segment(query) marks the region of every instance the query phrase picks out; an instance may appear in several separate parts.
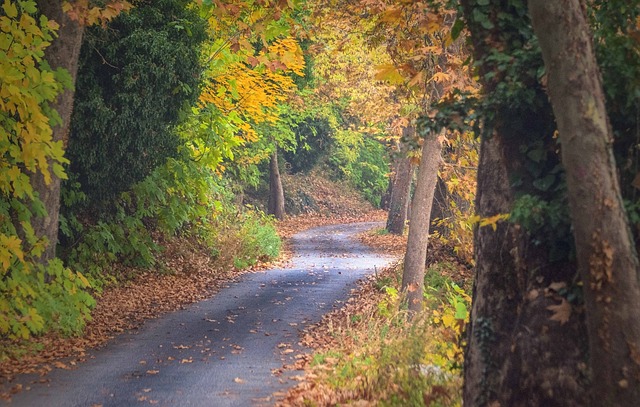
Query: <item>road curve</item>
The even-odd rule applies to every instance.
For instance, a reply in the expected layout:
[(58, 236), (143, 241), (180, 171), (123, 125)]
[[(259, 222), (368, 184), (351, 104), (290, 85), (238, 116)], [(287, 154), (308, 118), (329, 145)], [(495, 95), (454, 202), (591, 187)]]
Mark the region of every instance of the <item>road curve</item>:
[(93, 352), (87, 361), (74, 370), (56, 370), (47, 375), (48, 383), (37, 383), (42, 378), (25, 375), (8, 384), (23, 383), (24, 390), (14, 396), (11, 402), (0, 405), (85, 407), (96, 406), (245, 406), (274, 404), (272, 393), (286, 389), (293, 384), (286, 375), (276, 377), (271, 371), (292, 362), (295, 354), (302, 350), (298, 344), (298, 331), (307, 324), (317, 322), (322, 316), (347, 298), (356, 281), (393, 261), (392, 257), (377, 255), (352, 237), (356, 234), (380, 225), (374, 222), (319, 227), (298, 234), (291, 239), (295, 253), (290, 266), (246, 275), (226, 287), (213, 297), (176, 312), (146, 322), (141, 328), (119, 336), (104, 348)]

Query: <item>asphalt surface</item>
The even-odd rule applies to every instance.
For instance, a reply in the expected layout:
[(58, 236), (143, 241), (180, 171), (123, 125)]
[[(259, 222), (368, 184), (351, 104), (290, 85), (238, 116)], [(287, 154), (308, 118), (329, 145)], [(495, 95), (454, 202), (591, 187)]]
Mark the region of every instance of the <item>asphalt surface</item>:
[(246, 275), (226, 287), (210, 299), (194, 304), (186, 309), (147, 322), (139, 329), (119, 336), (105, 347), (92, 353), (89, 359), (74, 370), (55, 370), (47, 375), (48, 383), (38, 383), (40, 377), (24, 376), (11, 383), (22, 382), (25, 390), (15, 395), (11, 402), (0, 405), (21, 406), (158, 406), (269, 406), (275, 403), (274, 392), (283, 391), (295, 384), (290, 378), (298, 371), (275, 375), (273, 371), (293, 362), (297, 353), (308, 351), (298, 345), (300, 331), (307, 324), (315, 322), (347, 299), (357, 280), (389, 264), (394, 258), (376, 255), (352, 237), (356, 234), (379, 225), (374, 222), (322, 227), (308, 230), (293, 237), (292, 242), (295, 253), (290, 266)]

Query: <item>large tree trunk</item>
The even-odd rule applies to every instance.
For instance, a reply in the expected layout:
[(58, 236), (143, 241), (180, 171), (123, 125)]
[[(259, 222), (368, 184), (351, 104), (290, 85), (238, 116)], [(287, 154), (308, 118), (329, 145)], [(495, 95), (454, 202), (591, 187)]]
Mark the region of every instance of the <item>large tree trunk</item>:
[(409, 311), (415, 313), (421, 311), (424, 285), (424, 277), (431, 212), (440, 161), (441, 144), (437, 134), (431, 132), (425, 137), (422, 149), (422, 154), (414, 196), (412, 202), (410, 225), (407, 244), (407, 248), (404, 262), (402, 282), (402, 291), (406, 296)]
[(284, 219), (285, 212), (284, 203), (284, 193), (280, 174), (279, 170), (278, 159), (277, 146), (276, 146), (271, 156), (270, 165), (270, 182), (268, 206), (268, 213), (273, 215), (276, 219), (280, 220)]
[[(60, 68), (66, 69), (70, 74), (74, 84), (76, 77), (80, 50), (82, 42), (84, 27), (68, 17), (62, 10), (62, 0), (38, 0), (38, 9), (48, 18), (57, 22), (60, 26), (57, 37), (45, 51), (45, 58), (53, 69)], [(59, 224), (60, 194), (60, 180), (52, 171), (50, 184), (45, 183), (43, 176), (39, 173), (32, 174), (30, 178), (31, 184), (46, 208), (48, 214), (47, 218), (35, 218), (31, 221), (36, 236), (45, 237), (48, 241), (48, 246), (41, 258), (41, 262), (45, 264), (55, 257)], [(61, 115), (62, 123), (53, 128), (53, 141), (63, 141), (66, 147), (67, 142), (73, 105), (74, 89), (66, 89), (51, 106)]]
[[(463, 400), (465, 406), (483, 406), (494, 400), (499, 391), (501, 379), (500, 370), (509, 355), (509, 336), (517, 319), (517, 311), (521, 296), (519, 279), (516, 272), (519, 268), (515, 256), (517, 252), (515, 231), (512, 226), (506, 223), (499, 223), (495, 231), (491, 228), (476, 228), (474, 241), (476, 265), (470, 323), (467, 328), (468, 336), (468, 344), (465, 352)], [(477, 214), (482, 217), (490, 217), (497, 214), (508, 213), (511, 209), (513, 199), (510, 191), (504, 154), (504, 149), (497, 133), (489, 139), (483, 139), (480, 150), (476, 203)], [(512, 269), (513, 273), (505, 273), (503, 269)]]
[(454, 198), (450, 193), (444, 180), (438, 175), (434, 192), (433, 201), (431, 208), (429, 231), (430, 235), (437, 231), (440, 233), (445, 233), (445, 228), (436, 226), (432, 223), (436, 218), (441, 220), (451, 216), (451, 207), (450, 200)]
[[(380, 209), (387, 211), (390, 209), (390, 203), (393, 185), (393, 181), (394, 181), (392, 176), (389, 176), (387, 189), (385, 191), (381, 197), (380, 204)], [(394, 164), (394, 169), (393, 174), (395, 174), (395, 166)]]
[[(589, 383), (584, 363), (587, 354), (586, 337), (583, 314), (559, 293), (579, 289), (575, 265), (566, 255), (570, 248), (564, 249), (565, 257), (552, 258), (554, 233), (542, 232), (509, 222), (498, 222), (492, 226), (477, 227), (475, 233), (475, 255), (476, 263), (471, 322), (467, 330), (467, 345), (465, 355), (463, 399), (466, 406), (588, 406), (587, 391)], [(560, 180), (563, 175), (551, 171), (558, 168), (552, 112), (536, 75), (536, 49), (525, 27), (529, 24), (525, 6), (493, 2), (490, 7), (479, 5), (474, 0), (462, 0), (464, 10), (485, 95), (491, 95), (496, 89), (504, 91), (504, 84), (511, 84), (509, 89), (524, 88), (533, 102), (522, 100), (518, 105), (511, 101), (492, 98), (490, 116), (491, 133), (481, 141), (476, 202), (476, 213), (482, 218), (511, 213), (517, 196), (528, 195), (543, 201), (554, 199), (561, 204), (561, 191), (546, 195), (536, 188), (536, 181), (550, 174)], [(504, 70), (504, 63), (494, 54), (513, 55), (524, 49), (527, 54), (527, 69)], [(545, 166), (532, 161), (527, 152), (538, 147), (545, 155)], [(528, 170), (538, 165), (533, 173)]]
[(563, 165), (566, 171), (569, 201), (577, 255), (578, 269), (584, 285), (583, 289), (589, 338), (589, 356), (592, 378), (592, 401), (601, 406), (637, 406), (640, 401), (640, 298), (639, 263), (623, 206), (612, 149), (612, 133), (607, 116), (601, 78), (594, 53), (590, 32), (581, 0), (554, 1), (530, 0), (529, 7), (535, 31), (541, 47), (548, 78), (548, 91), (558, 126)]
[[(404, 231), (408, 213), (413, 172), (413, 166), (410, 159), (407, 155), (408, 149), (405, 143), (401, 143), (399, 151), (400, 156), (397, 163), (391, 194), (386, 228), (391, 234), (402, 235)], [(408, 127), (403, 130), (403, 137), (411, 137), (416, 130), (412, 127)]]

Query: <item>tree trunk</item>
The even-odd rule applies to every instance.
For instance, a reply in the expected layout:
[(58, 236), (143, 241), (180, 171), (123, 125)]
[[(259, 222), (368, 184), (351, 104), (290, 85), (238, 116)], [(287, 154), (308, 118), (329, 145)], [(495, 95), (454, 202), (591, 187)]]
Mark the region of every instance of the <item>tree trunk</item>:
[(434, 192), (433, 201), (431, 208), (429, 231), (430, 235), (437, 231), (441, 233), (445, 233), (445, 228), (435, 226), (431, 223), (436, 219), (444, 219), (451, 216), (451, 207), (450, 200), (453, 198), (449, 192), (446, 184), (444, 180), (438, 176)]
[(430, 217), (440, 160), (441, 144), (437, 134), (431, 132), (425, 137), (422, 149), (422, 155), (418, 173), (416, 188), (412, 202), (410, 225), (407, 244), (407, 248), (404, 262), (402, 282), (402, 292), (406, 294), (408, 308), (411, 313), (419, 312), (422, 308), (422, 304), (424, 284), (424, 275), (429, 233)]
[(595, 57), (589, 28), (581, 0), (569, 0), (558, 2), (542, 0), (529, 0), (529, 7), (535, 31), (540, 43), (548, 77), (548, 92), (557, 121), (562, 154), (562, 160), (567, 176), (569, 203), (576, 246), (578, 269), (584, 285), (583, 289), (589, 338), (589, 351), (592, 380), (592, 401), (600, 406), (637, 406), (640, 401), (640, 288), (638, 259), (622, 201), (615, 163), (611, 147), (613, 139), (605, 107), (605, 100), (600, 73)]
[(285, 214), (284, 203), (284, 193), (280, 174), (279, 170), (278, 159), (277, 146), (276, 146), (271, 156), (270, 165), (270, 182), (268, 206), (268, 213), (274, 215), (275, 219), (282, 220)]
[[(555, 228), (551, 233), (526, 228), (512, 221), (476, 228), (474, 246), (476, 264), (472, 307), (465, 351), (463, 400), (465, 406), (588, 406), (587, 390), (590, 385), (584, 363), (587, 354), (586, 335), (583, 314), (566, 299), (566, 292), (580, 289), (575, 277), (575, 265), (568, 256), (552, 260)], [(552, 112), (536, 73), (542, 61), (538, 59), (535, 43), (526, 28), (530, 24), (525, 5), (492, 2), (490, 7), (479, 5), (474, 0), (463, 0), (464, 15), (470, 33), (476, 63), (490, 110), (481, 113), (487, 115), (488, 135), (482, 136), (475, 210), (481, 219), (511, 213), (517, 196), (528, 195), (541, 200), (556, 199), (555, 204), (562, 205), (561, 189), (552, 193), (541, 192), (535, 182), (550, 175), (561, 180), (563, 175), (558, 173), (557, 143), (553, 137), (554, 127)], [(509, 84), (509, 89), (526, 89), (526, 99), (519, 95), (518, 103), (493, 96), (494, 91), (505, 91), (504, 84)], [(505, 60), (496, 57), (496, 53), (509, 58), (526, 58), (527, 69), (504, 70)], [(544, 166), (532, 160), (528, 153), (534, 146), (544, 153)], [(567, 225), (562, 231), (570, 238)], [(511, 60), (514, 66), (524, 61)]]
[[(84, 27), (72, 20), (62, 11), (62, 0), (38, 0), (38, 9), (48, 18), (57, 22), (60, 26), (57, 37), (45, 51), (45, 58), (53, 69), (60, 68), (66, 69), (70, 73), (73, 84), (75, 82), (78, 66), (79, 55), (82, 42)], [(43, 176), (39, 173), (32, 174), (30, 178), (31, 184), (46, 208), (48, 214), (47, 218), (33, 218), (31, 222), (36, 236), (45, 237), (48, 241), (47, 248), (41, 257), (41, 262), (45, 264), (55, 256), (58, 235), (60, 200), (60, 180), (52, 171), (50, 184), (45, 183)], [(68, 141), (70, 121), (73, 108), (74, 89), (66, 89), (51, 106), (61, 115), (62, 123), (53, 127), (53, 141), (62, 141), (66, 147)]]
[[(499, 388), (500, 378), (496, 371), (505, 364), (509, 343), (508, 336), (517, 317), (516, 312), (520, 296), (516, 273), (505, 276), (502, 267), (517, 270), (514, 254), (517, 253), (513, 229), (510, 224), (500, 223), (494, 232), (491, 228), (475, 228), (474, 244), (476, 265), (470, 323), (467, 328), (468, 336), (468, 345), (465, 351), (463, 400), (465, 406), (483, 406), (493, 399)], [(483, 139), (480, 150), (476, 204), (477, 214), (482, 217), (488, 217), (510, 211), (512, 202), (506, 167), (504, 162), (503, 149), (497, 134), (489, 139)]]
[[(394, 181), (392, 176), (389, 176), (387, 189), (386, 190), (381, 197), (380, 204), (380, 209), (387, 211), (390, 209), (390, 203), (393, 185), (393, 181)], [(395, 173), (395, 167), (394, 169), (394, 175)]]
[[(403, 142), (400, 146), (400, 154), (393, 183), (389, 205), (389, 210), (386, 227), (387, 231), (393, 234), (399, 235), (403, 234), (407, 218), (413, 173), (413, 167), (410, 158), (406, 156), (408, 148)], [(406, 127), (403, 132), (405, 137), (411, 137), (415, 131), (414, 127)]]

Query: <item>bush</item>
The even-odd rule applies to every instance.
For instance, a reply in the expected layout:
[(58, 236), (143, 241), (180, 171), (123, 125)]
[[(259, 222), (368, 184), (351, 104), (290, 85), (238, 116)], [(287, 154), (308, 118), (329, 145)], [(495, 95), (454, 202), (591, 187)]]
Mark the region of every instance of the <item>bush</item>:
[(252, 266), (259, 261), (265, 261), (276, 258), (280, 253), (281, 241), (275, 229), (273, 218), (251, 208), (246, 208), (240, 212), (232, 207), (228, 206), (220, 213), (203, 229), (205, 241), (212, 250), (212, 254), (219, 263), (241, 269)]
[(205, 38), (205, 23), (193, 9), (186, 7), (187, 0), (159, 0), (151, 2), (138, 2), (131, 12), (120, 15), (105, 28), (92, 27), (87, 30), (80, 57), (70, 138), (67, 154), (71, 162), (71, 172), (75, 173), (90, 202), (97, 202), (115, 197), (149, 175), (169, 157), (175, 156), (180, 140), (173, 130), (185, 110), (194, 103), (199, 94), (200, 78), (200, 45)]

